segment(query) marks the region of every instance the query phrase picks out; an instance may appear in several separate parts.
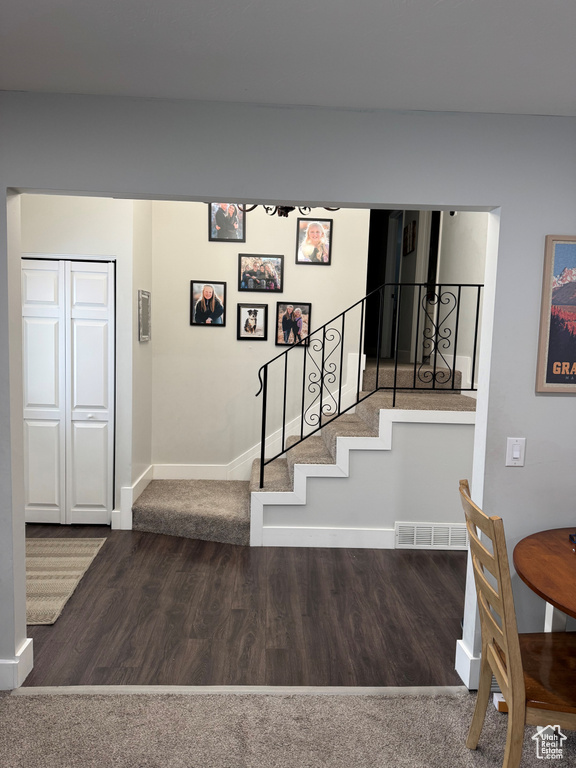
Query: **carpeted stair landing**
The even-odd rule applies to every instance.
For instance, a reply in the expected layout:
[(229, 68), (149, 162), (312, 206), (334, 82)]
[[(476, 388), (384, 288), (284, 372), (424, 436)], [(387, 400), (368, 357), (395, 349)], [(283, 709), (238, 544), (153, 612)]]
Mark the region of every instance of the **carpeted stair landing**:
[(248, 545), (250, 536), (250, 502), (249, 481), (181, 480), (152, 480), (133, 506), (133, 526), (134, 530), (240, 545)]

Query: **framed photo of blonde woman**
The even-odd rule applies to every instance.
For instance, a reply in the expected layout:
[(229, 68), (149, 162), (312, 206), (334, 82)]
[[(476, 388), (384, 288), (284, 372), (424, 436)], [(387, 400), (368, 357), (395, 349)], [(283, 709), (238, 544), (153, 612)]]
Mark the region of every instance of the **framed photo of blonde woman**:
[(297, 218), (296, 264), (317, 265), (329, 266), (331, 262), (333, 235), (333, 219), (309, 219)]

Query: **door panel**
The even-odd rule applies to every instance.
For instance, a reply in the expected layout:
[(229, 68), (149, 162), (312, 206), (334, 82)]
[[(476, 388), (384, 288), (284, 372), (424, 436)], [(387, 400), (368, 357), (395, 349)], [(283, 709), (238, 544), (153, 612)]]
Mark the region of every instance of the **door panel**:
[(108, 418), (109, 400), (109, 351), (108, 347), (109, 331), (109, 322), (79, 319), (72, 319), (72, 334), (71, 357), (72, 378), (71, 383), (71, 406), (74, 419), (74, 412), (80, 409), (98, 410), (102, 412), (101, 417)]
[(56, 318), (36, 318), (24, 317), (23, 322), (23, 362), (24, 408), (60, 409), (61, 404), (60, 381), (60, 321)]
[(104, 422), (94, 422), (76, 421), (71, 424), (70, 434), (71, 436), (67, 475), (68, 479), (67, 488), (69, 503), (70, 522), (85, 522), (95, 523), (108, 521), (111, 502), (111, 490), (109, 479), (108, 423)]
[(64, 445), (65, 432), (61, 420), (25, 420), (24, 422), (24, 447), (27, 460), (25, 464), (25, 512), (27, 521), (54, 523), (64, 522), (63, 490), (64, 486)]

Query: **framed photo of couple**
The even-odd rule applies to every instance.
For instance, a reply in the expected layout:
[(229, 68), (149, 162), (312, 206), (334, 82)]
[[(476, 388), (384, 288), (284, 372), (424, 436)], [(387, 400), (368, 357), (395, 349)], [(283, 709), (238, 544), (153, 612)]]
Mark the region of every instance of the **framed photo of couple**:
[(320, 265), (329, 266), (331, 262), (331, 251), (333, 232), (333, 219), (309, 219), (297, 218), (296, 264)]
[(275, 342), (277, 346), (290, 346), (301, 343), (304, 345), (308, 343), (310, 331), (311, 303), (305, 302), (277, 302), (276, 313), (276, 340)]
[(245, 214), (239, 207), (237, 203), (209, 203), (208, 210), (209, 242), (246, 242), (246, 227)]

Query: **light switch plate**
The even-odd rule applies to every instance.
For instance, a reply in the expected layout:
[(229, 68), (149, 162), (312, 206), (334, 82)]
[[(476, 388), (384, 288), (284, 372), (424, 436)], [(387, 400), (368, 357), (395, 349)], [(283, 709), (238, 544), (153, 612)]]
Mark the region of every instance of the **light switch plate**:
[(512, 438), (507, 438), (506, 461), (505, 465), (513, 467), (524, 466), (525, 462), (525, 450), (526, 438)]

